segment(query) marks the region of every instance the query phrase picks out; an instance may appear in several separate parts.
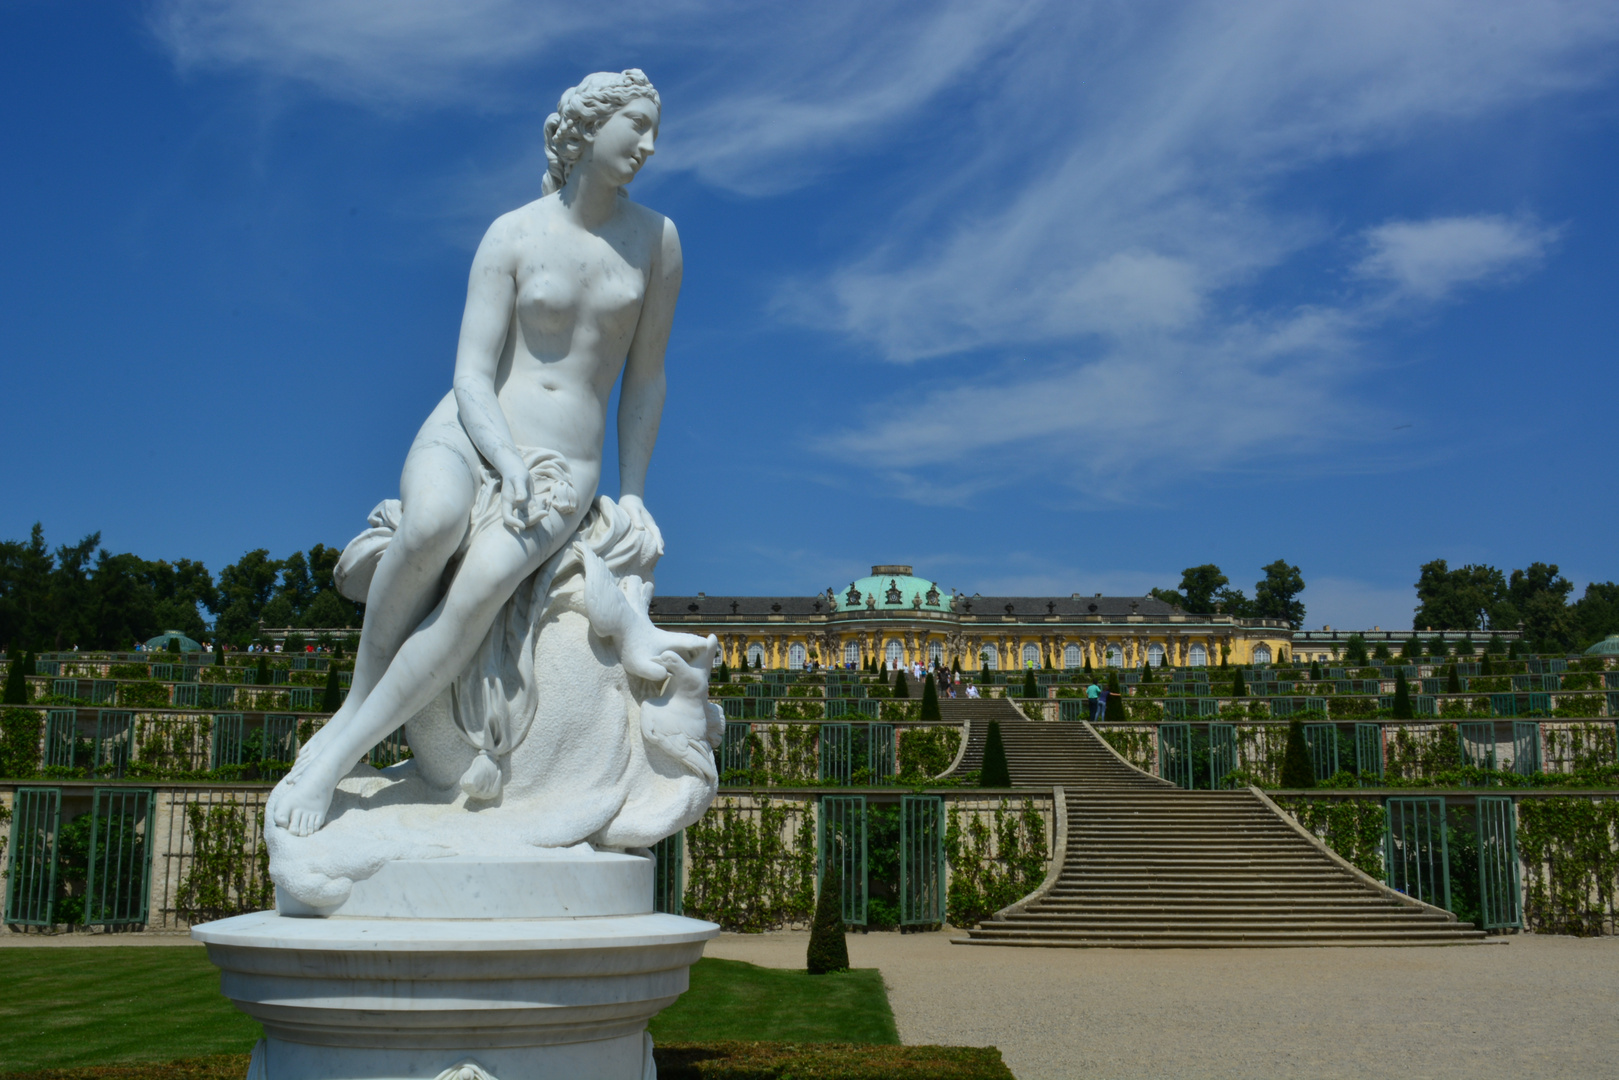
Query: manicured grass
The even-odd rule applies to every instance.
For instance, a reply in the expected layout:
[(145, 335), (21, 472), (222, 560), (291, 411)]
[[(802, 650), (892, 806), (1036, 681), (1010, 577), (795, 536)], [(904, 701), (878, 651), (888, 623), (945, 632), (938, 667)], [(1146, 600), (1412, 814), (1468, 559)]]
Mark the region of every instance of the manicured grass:
[(654, 1042), (711, 1042), (721, 1040), (757, 1040), (796, 1043), (825, 1042), (897, 1045), (899, 1040), (880, 972), (875, 968), (812, 976), (803, 971), (765, 968), (739, 961), (705, 958), (692, 968), (689, 991), (650, 1022)]
[(261, 1033), (260, 1025), (235, 1009), (221, 994), (219, 973), (200, 946), (106, 946), (102, 947), (4, 948), (0, 954), (0, 1065), (0, 1072), (249, 1052)]
[[(76, 948), (5, 948), (0, 957), (0, 1074), (245, 1053), (261, 1035), (261, 1029), (219, 993), (219, 975), (201, 947), (107, 946)], [(803, 972), (762, 968), (738, 961), (703, 959), (691, 971), (691, 989), (651, 1023), (657, 1042), (708, 1042), (731, 1039), (800, 1043), (819, 1042), (898, 1044), (897, 1034), (879, 971), (870, 969), (812, 977)]]

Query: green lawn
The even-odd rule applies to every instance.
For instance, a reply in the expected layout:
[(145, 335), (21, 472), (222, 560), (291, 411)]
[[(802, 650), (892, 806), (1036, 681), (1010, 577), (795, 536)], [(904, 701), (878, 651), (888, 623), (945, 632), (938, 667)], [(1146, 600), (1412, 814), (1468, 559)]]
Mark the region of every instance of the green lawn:
[[(0, 954), (0, 1073), (145, 1060), (163, 1060), (247, 1052), (261, 1035), (259, 1025), (237, 1011), (220, 993), (218, 972), (200, 947), (109, 946), (76, 948), (5, 948)], [(702, 959), (692, 970), (690, 991), (651, 1023), (654, 1040), (704, 1042), (725, 1039), (896, 1044), (898, 1038), (879, 971), (870, 969), (813, 977), (803, 972), (762, 968), (736, 961)]]

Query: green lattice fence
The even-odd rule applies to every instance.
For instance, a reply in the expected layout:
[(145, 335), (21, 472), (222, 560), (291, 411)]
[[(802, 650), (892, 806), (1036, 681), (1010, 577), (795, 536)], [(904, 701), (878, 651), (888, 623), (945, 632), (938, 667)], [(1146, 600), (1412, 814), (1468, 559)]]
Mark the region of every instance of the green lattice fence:
[(904, 795), (901, 800), (900, 885), (901, 925), (919, 925), (938, 924), (944, 921), (946, 889), (944, 834), (945, 830), (945, 811), (942, 797), (929, 795)]
[(820, 812), (817, 817), (819, 880), (825, 881), (828, 863), (835, 859), (840, 873), (842, 914), (845, 924), (864, 926), (867, 921), (867, 834), (866, 801), (864, 796), (828, 796), (822, 796)]
[(17, 790), (14, 803), (9, 848), (10, 859), (6, 887), (5, 923), (13, 925), (46, 926), (52, 925), (56, 892), (57, 846), (61, 822), (61, 793), (59, 789), (23, 787)]
[(684, 832), (678, 832), (657, 842), (652, 848), (654, 863), (653, 896), (653, 910), (676, 915), (684, 915), (683, 890)]
[(1445, 825), (1445, 800), (1437, 797), (1389, 798), (1387, 805), (1387, 831), (1385, 835), (1385, 864), (1389, 886), (1407, 895), (1448, 910), (1451, 904), (1448, 849)]
[(84, 922), (89, 925), (142, 925), (148, 920), (152, 853), (151, 839), (155, 791), (123, 788), (97, 788), (94, 792)]

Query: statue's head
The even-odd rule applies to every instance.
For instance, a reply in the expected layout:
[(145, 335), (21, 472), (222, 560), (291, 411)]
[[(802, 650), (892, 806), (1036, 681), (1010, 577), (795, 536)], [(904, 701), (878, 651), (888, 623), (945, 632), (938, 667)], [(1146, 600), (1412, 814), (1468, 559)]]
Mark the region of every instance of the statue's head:
[[(622, 113), (624, 142), (641, 142), (630, 137), (642, 135), (649, 120), (654, 138), (661, 109), (661, 100), (656, 90), (641, 70), (633, 68), (618, 73), (599, 72), (588, 75), (577, 85), (564, 92), (554, 113), (547, 120), (545, 126), (545, 147), (549, 165), (543, 188), (545, 195), (559, 190), (566, 184), (569, 174), (591, 146), (601, 130)], [(650, 152), (650, 140), (646, 140), (642, 157)]]

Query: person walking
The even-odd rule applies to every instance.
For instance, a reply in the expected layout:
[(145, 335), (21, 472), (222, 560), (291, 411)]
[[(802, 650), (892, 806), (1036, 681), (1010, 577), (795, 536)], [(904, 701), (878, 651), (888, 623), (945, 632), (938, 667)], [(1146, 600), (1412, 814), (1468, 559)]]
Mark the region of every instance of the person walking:
[(1103, 692), (1094, 678), (1089, 685), (1086, 692), (1089, 704), (1090, 719), (1093, 724), (1100, 719), (1105, 703)]

